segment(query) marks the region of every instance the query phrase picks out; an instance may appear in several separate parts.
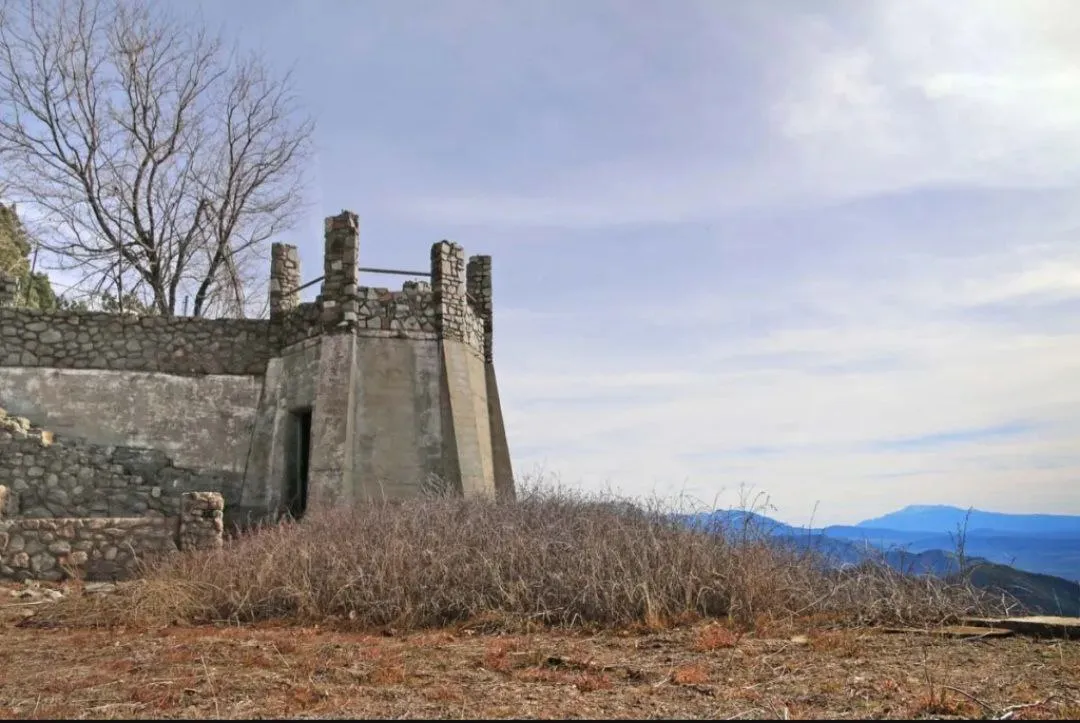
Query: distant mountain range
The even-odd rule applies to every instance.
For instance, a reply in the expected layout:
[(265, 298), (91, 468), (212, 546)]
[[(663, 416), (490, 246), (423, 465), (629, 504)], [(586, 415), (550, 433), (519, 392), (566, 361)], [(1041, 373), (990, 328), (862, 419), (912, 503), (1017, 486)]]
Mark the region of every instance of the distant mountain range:
[(965, 524), (964, 555), (975, 567), (971, 579), (977, 586), (1007, 589), (1036, 613), (1080, 616), (1080, 542), (1080, 516), (1054, 515), (1024, 515), (968, 510), (946, 506), (913, 506), (850, 526), (837, 525), (820, 528), (795, 527), (756, 513), (733, 510), (683, 516), (688, 525), (707, 527), (720, 526), (734, 535), (750, 528), (801, 546), (814, 548), (838, 563), (854, 563), (880, 555), (892, 566), (914, 574), (946, 575), (957, 572), (959, 531)]
[(1074, 515), (1027, 514), (1011, 514), (973, 510), (969, 511), (957, 507), (934, 505), (913, 505), (880, 517), (858, 523), (855, 527), (893, 530), (903, 532), (918, 532), (955, 533), (959, 525), (966, 523), (969, 532), (1017, 533), (1026, 536), (1047, 536), (1080, 539), (1080, 516)]

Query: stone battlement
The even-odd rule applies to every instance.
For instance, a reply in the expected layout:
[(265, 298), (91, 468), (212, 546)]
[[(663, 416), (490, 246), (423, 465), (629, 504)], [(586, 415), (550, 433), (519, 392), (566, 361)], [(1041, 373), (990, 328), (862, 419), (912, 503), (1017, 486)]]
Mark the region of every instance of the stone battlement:
[(0, 282), (0, 366), (155, 372), (194, 375), (262, 375), (269, 360), (296, 342), (319, 335), (347, 331), (363, 336), (453, 340), (463, 342), (475, 353), (491, 360), (491, 320), (490, 257), (480, 255), (469, 260), (467, 284), (465, 255), (461, 246), (444, 241), (431, 247), (431, 282), (406, 281), (400, 290), (358, 286), (358, 236), (355, 215), (346, 212), (328, 219), (322, 291), (314, 304), (300, 304), (297, 289), (301, 284), (299, 255), (295, 246), (275, 243), (271, 250), (270, 319), (224, 319), (123, 315), (100, 312), (48, 311), (13, 308), (5, 295), (14, 282), (4, 276)]

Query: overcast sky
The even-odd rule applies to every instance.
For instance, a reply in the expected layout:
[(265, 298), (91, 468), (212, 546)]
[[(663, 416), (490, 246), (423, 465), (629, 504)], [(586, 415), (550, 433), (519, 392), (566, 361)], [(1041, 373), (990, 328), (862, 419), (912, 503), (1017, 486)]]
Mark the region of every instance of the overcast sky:
[[(285, 68), (295, 63), (298, 85), (319, 123), (309, 218), (285, 240), (300, 245), (306, 281), (321, 269), (321, 218), (347, 208), (360, 214), (362, 265), (425, 268), (430, 244), (446, 237), (494, 258), (496, 358), (515, 471), (556, 473), (565, 485), (730, 503), (741, 484), (768, 494), (781, 519), (829, 523), (855, 521), (913, 503), (943, 503), (1009, 512), (1080, 512), (1080, 3), (998, 0), (797, 1), (793, 0), (389, 0), (383, 1), (231, 0), (203, 3), (204, 18)], [(378, 276), (369, 285), (398, 284)]]

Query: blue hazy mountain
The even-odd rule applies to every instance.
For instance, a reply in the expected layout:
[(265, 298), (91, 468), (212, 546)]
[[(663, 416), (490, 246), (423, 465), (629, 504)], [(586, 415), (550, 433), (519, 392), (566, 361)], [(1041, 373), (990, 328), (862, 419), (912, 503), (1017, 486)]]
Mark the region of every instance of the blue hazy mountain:
[[(1080, 538), (1080, 515), (1016, 514), (972, 510), (966, 526), (968, 531), (1007, 533), (1018, 533), (1025, 536), (1054, 536)], [(958, 525), (964, 524), (969, 511), (957, 507), (937, 505), (912, 505), (876, 518), (858, 523), (855, 527), (885, 529), (900, 532), (929, 532), (941, 534), (956, 533)]]
[[(856, 564), (870, 558), (887, 561), (893, 567), (914, 574), (948, 575), (957, 572), (958, 529), (968, 516), (967, 510), (944, 506), (911, 506), (887, 515), (848, 526), (841, 525), (810, 529), (788, 525), (761, 514), (736, 510), (725, 510), (681, 516), (684, 523), (702, 529), (724, 530), (728, 536), (762, 533), (802, 549), (811, 548), (840, 564)], [(973, 510), (968, 518), (964, 542), (964, 557), (977, 565), (976, 585), (1009, 590), (1038, 613), (1080, 615), (1080, 526), (1080, 516), (1052, 515), (1017, 515)]]
[[(780, 536), (814, 536), (863, 544), (879, 550), (902, 550), (912, 554), (938, 550), (955, 552), (959, 543), (958, 528), (963, 525), (968, 510), (945, 506), (910, 506), (898, 511), (853, 525), (837, 525), (811, 529), (791, 526), (760, 514), (736, 510), (723, 510), (686, 516), (696, 526), (721, 526), (733, 532), (751, 528)], [(1020, 515), (972, 510), (964, 538), (964, 555), (1031, 572), (1080, 581), (1080, 516), (1052, 515)]]
[(678, 519), (698, 529), (713, 530), (723, 530), (735, 534), (748, 530), (758, 530), (780, 535), (788, 535), (801, 533), (805, 534), (807, 529), (794, 527), (757, 513), (739, 510), (716, 510), (711, 512), (679, 515)]

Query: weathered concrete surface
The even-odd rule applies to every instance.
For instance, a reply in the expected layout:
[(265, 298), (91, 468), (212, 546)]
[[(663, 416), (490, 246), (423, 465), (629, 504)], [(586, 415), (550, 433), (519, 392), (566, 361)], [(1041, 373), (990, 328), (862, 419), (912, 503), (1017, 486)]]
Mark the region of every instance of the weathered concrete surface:
[(966, 625), (955, 625), (936, 628), (913, 628), (909, 627), (893, 628), (885, 628), (882, 632), (897, 634), (914, 634), (952, 638), (996, 638), (1009, 637), (1015, 634), (1013, 630), (1001, 628)]
[(321, 339), (314, 338), (285, 349), (282, 357), (269, 362), (256, 415), (244, 480), (240, 510), (227, 510), (233, 522), (249, 512), (258, 516), (268, 510), (274, 509), (281, 503), (285, 489), (287, 429), (289, 413), (295, 409), (315, 406), (316, 382), (320, 361)]
[(513, 499), (516, 493), (510, 456), (494, 365), (493, 363), (484, 363), (485, 372), (487, 403), (490, 428), (495, 493), (499, 498)]
[(965, 618), (960, 621), (967, 625), (1008, 629), (1017, 633), (1037, 637), (1049, 637), (1076, 640), (1080, 640), (1080, 618), (1074, 617), (1042, 616), (1027, 616), (1010, 618)]
[(416, 496), (430, 474), (442, 476), (442, 417), (440, 411), (440, 363), (438, 342), (404, 339), (378, 339), (360, 338), (358, 348), (355, 394), (354, 499), (398, 499)]
[(153, 448), (167, 453), (178, 467), (243, 472), (261, 385), (261, 377), (233, 375), (184, 376), (150, 372), (4, 367), (0, 369), (0, 405), (13, 415), (21, 416), (60, 435), (80, 438), (95, 444)]
[(308, 496), (308, 510), (352, 503), (352, 489), (354, 445), (357, 338), (351, 333), (325, 337), (321, 339), (319, 366), (312, 420)]
[(445, 385), (447, 408), (443, 409), (443, 425), (452, 425), (453, 434), (447, 437), (450, 457), (455, 460), (460, 482), (460, 488), (465, 496), (495, 496), (494, 470), (492, 456), (491, 429), (489, 420), (486, 378), (483, 359), (463, 343), (444, 339), (442, 343), (443, 381)]

